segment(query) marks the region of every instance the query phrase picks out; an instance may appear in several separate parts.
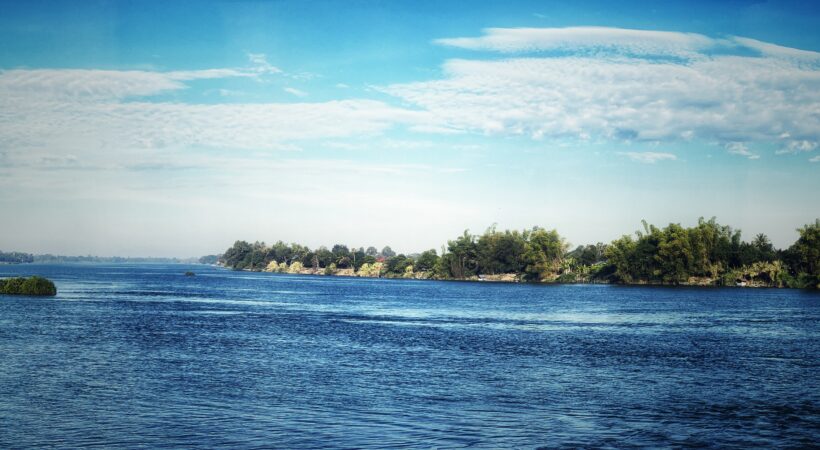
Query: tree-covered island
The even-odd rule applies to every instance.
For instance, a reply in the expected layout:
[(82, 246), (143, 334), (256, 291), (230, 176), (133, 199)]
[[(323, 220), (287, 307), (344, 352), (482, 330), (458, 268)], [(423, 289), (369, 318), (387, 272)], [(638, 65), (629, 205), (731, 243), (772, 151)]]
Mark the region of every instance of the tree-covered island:
[(269, 246), (262, 242), (238, 241), (220, 257), (219, 264), (238, 270), (352, 276), (452, 280), (518, 281), (533, 282), (649, 284), (820, 288), (820, 219), (797, 230), (800, 238), (787, 249), (775, 249), (766, 235), (758, 234), (749, 242), (741, 240), (741, 231), (701, 217), (695, 227), (686, 228), (674, 223), (662, 228), (642, 222), (644, 228), (633, 235), (625, 235), (607, 244), (583, 245), (571, 250), (565, 239), (556, 231), (537, 227), (521, 231), (498, 231), (494, 225), (478, 236), (466, 232), (442, 246), (440, 254), (434, 248), (418, 254), (397, 254), (390, 248), (354, 247), (338, 244), (329, 249), (323, 246), (313, 250), (304, 245), (279, 242)]

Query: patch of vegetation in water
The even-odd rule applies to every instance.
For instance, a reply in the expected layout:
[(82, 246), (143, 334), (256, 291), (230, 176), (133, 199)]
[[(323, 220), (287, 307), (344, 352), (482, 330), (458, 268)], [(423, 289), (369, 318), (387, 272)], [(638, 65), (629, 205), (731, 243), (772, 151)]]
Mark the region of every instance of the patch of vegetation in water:
[(0, 294), (13, 295), (44, 296), (55, 296), (57, 292), (55, 284), (51, 281), (45, 278), (37, 276), (33, 276), (28, 278), (20, 277), (5, 279), (0, 279)]

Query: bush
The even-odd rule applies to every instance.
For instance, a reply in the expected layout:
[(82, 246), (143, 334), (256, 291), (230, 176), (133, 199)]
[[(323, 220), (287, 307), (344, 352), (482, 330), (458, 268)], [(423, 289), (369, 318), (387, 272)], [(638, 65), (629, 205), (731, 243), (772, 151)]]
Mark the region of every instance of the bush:
[(288, 273), (293, 274), (300, 274), (303, 269), (303, 264), (299, 261), (295, 261), (293, 262), (292, 262), (287, 271)]
[(558, 276), (555, 280), (556, 283), (574, 283), (578, 282), (578, 278), (576, 273), (568, 272), (567, 272)]
[(379, 277), (382, 271), (383, 267), (383, 263), (379, 262), (375, 262), (373, 263), (365, 263), (362, 265), (357, 273), (358, 276), (363, 277)]
[(48, 296), (55, 296), (57, 292), (56, 287), (53, 282), (44, 278), (36, 276), (28, 278), (22, 278), (22, 277), (0, 280), (0, 293), (10, 295)]

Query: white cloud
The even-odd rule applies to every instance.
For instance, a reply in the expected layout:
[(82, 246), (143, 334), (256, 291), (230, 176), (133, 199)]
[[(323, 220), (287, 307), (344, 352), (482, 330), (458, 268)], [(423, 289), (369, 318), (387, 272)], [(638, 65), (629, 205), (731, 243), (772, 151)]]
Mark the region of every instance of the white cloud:
[(214, 69), (194, 71), (174, 71), (168, 72), (62, 69), (42, 69), (28, 70), (17, 69), (0, 71), (0, 95), (6, 102), (21, 101), (30, 102), (44, 99), (59, 100), (68, 102), (93, 101), (149, 96), (186, 88), (185, 81), (200, 79), (209, 79), (252, 76), (251, 73), (233, 69)]
[(818, 143), (816, 141), (802, 140), (792, 140), (788, 141), (784, 147), (776, 151), (777, 154), (794, 154), (804, 152), (809, 152), (813, 151), (818, 147)]
[(740, 142), (731, 142), (724, 145), (729, 154), (732, 154), (746, 157), (749, 159), (759, 159), (760, 155), (752, 153), (748, 148), (747, 144)]
[(549, 28), (488, 28), (483, 30), (483, 37), (464, 37), (437, 39), (436, 44), (467, 49), (511, 53), (549, 52), (590, 53), (602, 56), (608, 53), (638, 56), (670, 56), (684, 58), (704, 58), (704, 52), (719, 50), (724, 53), (744, 50), (757, 52), (764, 56), (781, 58), (813, 63), (820, 63), (820, 53), (786, 47), (753, 39), (734, 36), (723, 38), (714, 38), (696, 33), (585, 26), (581, 27)]
[(754, 39), (739, 37), (733, 37), (732, 40), (742, 46), (759, 51), (763, 55), (768, 56), (777, 57), (815, 63), (820, 62), (820, 53), (816, 52), (786, 47), (760, 41)]
[(0, 70), (0, 97), (9, 102), (19, 101), (28, 102), (43, 100), (63, 101), (72, 103), (81, 102), (96, 102), (125, 99), (131, 97), (146, 97), (186, 89), (188, 81), (208, 79), (222, 79), (242, 77), (255, 77), (259, 75), (254, 69), (236, 69), (225, 68), (185, 71), (170, 71), (166, 72), (135, 70), (53, 69), (24, 69)]
[(659, 161), (670, 160), (677, 160), (677, 156), (673, 154), (669, 153), (659, 152), (619, 152), (619, 154), (627, 157), (634, 161), (649, 164), (653, 164)]
[(273, 66), (268, 62), (265, 54), (261, 53), (248, 53), (248, 58), (251, 63), (255, 66), (253, 70), (258, 73), (263, 74), (274, 74), (283, 72), (278, 68)]
[(559, 51), (612, 51), (625, 52), (633, 54), (672, 55), (678, 56), (689, 55), (716, 45), (718, 41), (699, 34), (662, 31), (655, 31), (600, 27), (569, 27), (565, 28), (489, 28), (484, 30), (484, 37), (463, 37), (439, 39), (433, 42), (442, 45), (477, 50), (495, 51), (507, 53)]
[(298, 97), (304, 97), (308, 95), (307, 93), (298, 89), (290, 87), (285, 87), (287, 88), (283, 88), (284, 91)]
[[(423, 113), (390, 106), (384, 102), (369, 100), (349, 100), (308, 103), (197, 104), (152, 100), (151, 96), (187, 89), (191, 80), (260, 76), (258, 69), (215, 69), (167, 72), (59, 69), (15, 70), (0, 71), (0, 149), (40, 149), (87, 152), (120, 150), (126, 148), (209, 147), (259, 149), (293, 149), (296, 140), (375, 135), (399, 123), (417, 124), (424, 122)], [(248, 56), (256, 66), (266, 66), (264, 55)], [(290, 94), (304, 96), (304, 92), (288, 87)], [(234, 91), (217, 89), (221, 95), (232, 95)]]
[(809, 161), (813, 163), (820, 162), (820, 155), (817, 155), (817, 156), (810, 158)]
[[(0, 71), (0, 149), (19, 148), (79, 149), (109, 151), (115, 148), (144, 148), (204, 146), (253, 149), (294, 149), (299, 140), (350, 137), (368, 137), (400, 124), (412, 133), (444, 134), (473, 133), (528, 136), (534, 139), (633, 141), (653, 142), (698, 140), (725, 143), (770, 141), (783, 145), (781, 152), (814, 151), (820, 138), (820, 71), (808, 62), (815, 53), (735, 37), (726, 41), (758, 50), (760, 56), (709, 56), (702, 52), (724, 42), (697, 34), (585, 27), (562, 29), (489, 29), (484, 37), (447, 39), (439, 42), (464, 48), (566, 50), (566, 54), (496, 60), (448, 60), (441, 79), (383, 86), (376, 90), (392, 95), (400, 107), (385, 101), (356, 99), (310, 103), (196, 104), (162, 101), (150, 97), (192, 88), (191, 80), (244, 77), (257, 78), (264, 73), (280, 73), (262, 54), (247, 54), (252, 67), (169, 72), (59, 69), (12, 70)], [(698, 56), (683, 60), (649, 57), (645, 55), (686, 53)], [(585, 51), (601, 47), (614, 50), (606, 55)], [(290, 87), (284, 90), (300, 97), (307, 93)], [(216, 88), (212, 91), (228, 96), (232, 91)]]
[(11, 111), (0, 104), (0, 146), (99, 150), (106, 151), (125, 148), (147, 148), (205, 146), (225, 148), (268, 149), (286, 149), (292, 147), (291, 142), (306, 139), (334, 138), (378, 134), (398, 123), (415, 121), (417, 114), (392, 107), (381, 102), (369, 100), (347, 100), (319, 103), (265, 104), (197, 104), (136, 102), (86, 103), (57, 103), (39, 102), (17, 106)]
[(694, 140), (728, 142), (779, 141), (785, 132), (795, 140), (817, 141), (820, 137), (820, 117), (816, 113), (820, 100), (820, 71), (785, 59), (725, 55), (692, 59), (685, 62), (628, 57), (605, 58), (572, 56), (491, 60), (452, 60), (445, 62), (443, 79), (385, 86), (380, 89), (430, 113), (434, 123), (424, 125), (429, 129), (477, 132), (487, 134), (523, 135), (538, 139), (553, 138), (597, 139), (623, 141), (665, 141)]

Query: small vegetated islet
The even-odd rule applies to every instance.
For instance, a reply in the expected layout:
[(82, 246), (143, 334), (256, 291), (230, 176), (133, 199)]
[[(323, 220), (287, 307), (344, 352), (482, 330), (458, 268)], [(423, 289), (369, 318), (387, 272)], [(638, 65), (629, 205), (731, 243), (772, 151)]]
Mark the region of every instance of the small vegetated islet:
[(4, 279), (0, 279), (0, 294), (13, 295), (42, 296), (55, 296), (57, 292), (55, 284), (51, 281), (45, 278), (37, 276), (33, 276), (28, 278), (20, 277)]

